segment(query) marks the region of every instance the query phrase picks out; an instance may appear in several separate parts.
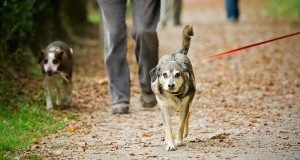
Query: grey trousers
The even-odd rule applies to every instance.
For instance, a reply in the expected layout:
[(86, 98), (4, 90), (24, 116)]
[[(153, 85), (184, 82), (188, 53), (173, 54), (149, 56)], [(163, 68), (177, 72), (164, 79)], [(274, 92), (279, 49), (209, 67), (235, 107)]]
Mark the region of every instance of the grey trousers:
[[(112, 104), (123, 102), (130, 102), (130, 76), (128, 63), (126, 58), (127, 46), (127, 33), (125, 20), (126, 12), (126, 0), (97, 0), (102, 14), (104, 33), (104, 59), (107, 73), (109, 78), (110, 92), (112, 100)], [(156, 66), (158, 62), (158, 39), (156, 31), (160, 13), (160, 0), (131, 0), (131, 11), (133, 24), (132, 31), (132, 36), (135, 41), (135, 54), (138, 65), (138, 75), (141, 88), (143, 93), (152, 93), (149, 72), (152, 68)]]
[(160, 21), (161, 21), (163, 26), (167, 26), (165, 25), (170, 21), (175, 25), (180, 25), (181, 23), (180, 19), (182, 7), (182, 0), (161, 0)]

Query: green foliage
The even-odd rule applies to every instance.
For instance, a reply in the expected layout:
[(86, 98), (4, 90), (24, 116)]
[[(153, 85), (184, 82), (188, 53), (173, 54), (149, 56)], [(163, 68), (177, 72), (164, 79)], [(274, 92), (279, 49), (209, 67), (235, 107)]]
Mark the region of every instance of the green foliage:
[(24, 48), (21, 47), (28, 43), (28, 33), (32, 30), (33, 24), (32, 17), (34, 12), (32, 12), (35, 1), (29, 0), (19, 1), (13, 0), (11, 1), (4, 1), (0, 2), (0, 21), (1, 19), (0, 27), (1, 31), (0, 44), (0, 62), (1, 68), (6, 68), (13, 64), (17, 69), (19, 65), (20, 59), (29, 59)]
[[(3, 76), (0, 79), (0, 103), (7, 105), (9, 104), (13, 104), (15, 100), (16, 99), (10, 99), (13, 97), (19, 96), (16, 94), (21, 92), (21, 88), (17, 86), (14, 86), (12, 82), (11, 84), (9, 80), (4, 78), (3, 73), (2, 75), (0, 71), (0, 74)], [(12, 77), (9, 77), (9, 79), (12, 79)], [(0, 70), (1, 72), (1, 67)]]
[(36, 65), (31, 65), (29, 68), (29, 72), (34, 75), (39, 77), (43, 77), (42, 76), (41, 68), (39, 64), (34, 64)]
[(284, 0), (286, 1), (278, 0), (270, 0), (268, 4), (269, 8), (270, 11), (276, 15), (282, 18), (293, 21), (300, 23), (300, 1), (298, 0)]
[[(2, 25), (1, 29), (3, 34), (2, 37), (5, 40), (1, 43), (3, 43), (6, 41), (10, 41), (15, 39), (15, 37), (21, 38), (23, 39), (27, 37), (27, 33), (32, 29), (33, 23), (31, 19), (32, 15), (33, 5), (35, 1), (31, 0), (24, 0), (21, 2), (15, 0), (13, 1), (3, 1), (0, 8)], [(19, 5), (22, 3), (24, 5)]]
[(46, 132), (54, 132), (58, 129), (63, 127), (65, 125), (60, 121), (56, 120), (47, 112), (42, 110), (37, 106), (32, 106), (26, 103), (19, 105), (18, 109), (13, 109), (1, 103), (0, 104), (0, 154), (2, 151), (2, 155), (5, 152), (20, 148), (25, 147), (33, 143), (35, 139), (40, 137)]
[(97, 24), (98, 25), (101, 20), (100, 21), (101, 16), (100, 18), (100, 13), (95, 11), (91, 12), (88, 14), (88, 22), (92, 24)]

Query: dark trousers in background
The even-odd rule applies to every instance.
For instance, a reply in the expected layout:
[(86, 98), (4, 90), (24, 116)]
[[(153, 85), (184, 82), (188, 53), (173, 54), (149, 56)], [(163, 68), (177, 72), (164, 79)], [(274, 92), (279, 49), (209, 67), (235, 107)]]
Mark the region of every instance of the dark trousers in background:
[(238, 0), (225, 0), (225, 7), (227, 15), (227, 18), (231, 20), (238, 20), (239, 18), (239, 13)]

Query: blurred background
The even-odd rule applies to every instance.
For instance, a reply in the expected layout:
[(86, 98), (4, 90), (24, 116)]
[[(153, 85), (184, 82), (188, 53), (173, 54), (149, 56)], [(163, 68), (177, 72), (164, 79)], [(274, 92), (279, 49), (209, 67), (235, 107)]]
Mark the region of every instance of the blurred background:
[[(28, 69), (35, 70), (32, 66), (36, 65), (36, 60), (42, 47), (46, 46), (51, 41), (58, 39), (64, 40), (74, 45), (80, 43), (80, 37), (85, 36), (96, 36), (95, 32), (90, 33), (92, 28), (97, 28), (101, 23), (100, 13), (98, 7), (98, 5), (95, 0), (78, 0), (74, 1), (68, 0), (48, 0), (44, 1), (32, 0), (26, 0), (22, 1), (14, 0), (2, 0), (0, 3), (0, 27), (1, 31), (0, 44), (0, 72), (1, 78), (0, 85), (5, 84), (7, 80), (19, 72), (28, 72)], [(263, 3), (265, 10), (268, 14), (272, 14), (282, 19), (288, 20), (296, 23), (300, 23), (300, 0), (288, 0), (284, 1), (278, 0), (265, 0), (258, 2), (254, 1), (250, 3)], [(214, 4), (212, 3), (203, 1), (199, 3), (195, 2), (193, 8), (205, 9), (207, 7), (201, 4), (209, 3), (207, 5)], [(2, 99), (6, 91), (4, 91), (2, 86), (0, 90), (1, 100)], [(130, 14), (128, 14), (128, 19), (130, 19)], [(243, 0), (239, 2), (244, 4)], [(186, 7), (184, 3), (182, 7)]]
[[(101, 16), (96, 0), (0, 0), (0, 137), (0, 159), (4, 152), (24, 147), (36, 142), (36, 137), (41, 137), (46, 131), (54, 132), (61, 128), (66, 127), (66, 122), (76, 119), (77, 115), (95, 111), (101, 111), (105, 112), (109, 109), (100, 106), (108, 106), (107, 99), (107, 81), (103, 64), (103, 50)], [(162, 18), (158, 28), (158, 32), (160, 43), (160, 55), (177, 51), (180, 45), (180, 36), (182, 27), (186, 24), (194, 25), (196, 35), (192, 42), (189, 56), (199, 65), (195, 65), (196, 82), (202, 82), (197, 84), (198, 94), (194, 103), (203, 110), (207, 109), (212, 115), (216, 115), (213, 105), (218, 102), (226, 103), (225, 108), (234, 110), (232, 106), (238, 106), (244, 103), (244, 99), (236, 103), (229, 103), (239, 99), (238, 94), (245, 94), (252, 101), (251, 97), (260, 90), (261, 96), (270, 95), (270, 101), (273, 101), (272, 97), (278, 93), (291, 95), (289, 104), (284, 98), (279, 104), (292, 106), (299, 105), (299, 101), (294, 97), (299, 95), (297, 89), (300, 85), (299, 80), (299, 44), (292, 39), (287, 40), (288, 43), (276, 42), (263, 49), (255, 49), (248, 52), (257, 55), (250, 58), (246, 57), (252, 54), (240, 54), (233, 58), (226, 58), (208, 63), (197, 63), (197, 57), (205, 55), (278, 36), (299, 30), (300, 20), (300, 0), (239, 0), (240, 17), (237, 21), (230, 19), (226, 16), (225, 1), (199, 0), (181, 0), (180, 14), (174, 12), (173, 4), (166, 3), (168, 0), (163, 0), (166, 8), (161, 12)], [(62, 114), (55, 111), (49, 114), (44, 111), (44, 97), (41, 85), (42, 77), (40, 67), (37, 61), (41, 49), (45, 48), (49, 42), (59, 39), (65, 41), (75, 50), (74, 102), (84, 110), (70, 111)], [(138, 103), (139, 89), (136, 76), (135, 59), (133, 53), (134, 41), (128, 37), (128, 53), (133, 85), (132, 89), (133, 101)], [(252, 105), (245, 104), (246, 108), (234, 113), (236, 115), (248, 109), (253, 112), (252, 118), (263, 117), (255, 115), (262, 110), (267, 111), (268, 105), (262, 98), (258, 105)], [(131, 26), (131, 14), (128, 8), (127, 21), (129, 31)], [(207, 116), (208, 114), (199, 111), (198, 116)], [(269, 117), (278, 118), (277, 113)], [(255, 110), (255, 106), (264, 106)], [(126, 7), (130, 6), (129, 0)], [(217, 120), (221, 116), (215, 116)], [(221, 114), (222, 110), (216, 112)], [(240, 121), (239, 116), (236, 121)]]

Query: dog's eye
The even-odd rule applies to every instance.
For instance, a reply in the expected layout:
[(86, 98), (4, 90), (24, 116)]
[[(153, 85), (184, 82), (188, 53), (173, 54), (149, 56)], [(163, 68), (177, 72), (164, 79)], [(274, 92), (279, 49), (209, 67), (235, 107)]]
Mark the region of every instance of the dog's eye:
[(45, 64), (49, 63), (48, 62), (48, 60), (46, 59), (42, 62)]
[(165, 73), (163, 73), (163, 77), (166, 78), (167, 78), (167, 74)]
[(53, 62), (53, 64), (58, 64), (59, 60), (58, 59), (54, 59)]
[(176, 73), (175, 76), (175, 78), (178, 78), (180, 75), (180, 73)]

